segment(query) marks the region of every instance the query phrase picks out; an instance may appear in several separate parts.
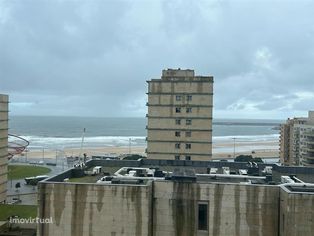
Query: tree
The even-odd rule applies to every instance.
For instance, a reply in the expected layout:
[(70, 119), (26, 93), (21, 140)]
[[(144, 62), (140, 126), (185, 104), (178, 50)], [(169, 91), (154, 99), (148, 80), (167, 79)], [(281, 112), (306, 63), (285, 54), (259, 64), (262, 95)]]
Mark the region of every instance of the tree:
[(254, 162), (263, 163), (263, 161), (260, 157), (256, 157), (251, 160)]
[(17, 182), (15, 185), (16, 191), (17, 193), (20, 187), (21, 187), (20, 182)]
[(37, 186), (38, 182), (36, 179), (32, 179), (29, 184), (32, 186), (33, 186), (33, 190), (35, 190), (35, 186)]
[(252, 155), (241, 155), (237, 156), (234, 160), (236, 162), (248, 162), (252, 161), (253, 158)]
[(241, 155), (237, 156), (234, 160), (236, 162), (252, 162), (263, 163), (263, 160), (259, 157), (255, 157), (254, 159), (252, 155)]

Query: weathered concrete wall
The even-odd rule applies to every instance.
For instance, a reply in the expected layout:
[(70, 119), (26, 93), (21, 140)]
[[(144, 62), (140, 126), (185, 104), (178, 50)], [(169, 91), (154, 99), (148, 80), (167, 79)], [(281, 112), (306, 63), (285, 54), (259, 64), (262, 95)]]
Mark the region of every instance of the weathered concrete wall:
[[(175, 148), (175, 146), (176, 142), (168, 142), (157, 141), (150, 143), (149, 152), (154, 153), (158, 153), (161, 149), (165, 154), (170, 153), (174, 156), (176, 154), (188, 155), (189, 154), (200, 154), (204, 155), (211, 156), (211, 147), (212, 147), (211, 143), (206, 143), (186, 142), (179, 142), (179, 141), (176, 143), (180, 143), (180, 148)], [(187, 143), (191, 144), (191, 148), (187, 150), (185, 144)]]
[(192, 107), (192, 112), (186, 113), (185, 107), (181, 108), (181, 113), (176, 113), (176, 107), (174, 106), (149, 106), (148, 108), (148, 112), (149, 116), (162, 117), (174, 117), (172, 118), (181, 117), (189, 118), (193, 119), (193, 117), (204, 118), (208, 118), (208, 119), (212, 118), (212, 107)]
[[(149, 160), (155, 159), (164, 160), (169, 160), (169, 158), (170, 154), (172, 159), (172, 156), (178, 155), (180, 156), (180, 160), (184, 160), (186, 155), (189, 155), (192, 160), (198, 161), (210, 160), (212, 156), (211, 154), (205, 155), (206, 154), (198, 155), (188, 154), (180, 152), (176, 153), (168, 154), (156, 154), (150, 153), (150, 158)], [(211, 145), (210, 143), (209, 145)]]
[[(211, 236), (227, 235), (238, 236), (266, 236), (279, 235), (284, 236), (311, 235), (314, 230), (314, 194), (308, 193), (292, 193), (278, 186), (217, 183), (189, 183), (157, 180), (147, 186), (125, 185), (101, 185), (43, 182), (39, 185), (39, 217), (44, 218), (52, 217), (54, 224), (39, 225), (38, 235), (71, 235), (75, 236), (96, 235), (159, 236)], [(204, 203), (208, 205), (208, 230), (198, 231), (198, 203)]]
[[(263, 235), (265, 236), (278, 235), (278, 210), (279, 188), (275, 186), (244, 185), (232, 184), (191, 183), (181, 183), (161, 181), (156, 181), (154, 184), (153, 229), (154, 235), (173, 236), (214, 235), (212, 236), (227, 235), (241, 236), (246, 235)], [(208, 202), (209, 211), (208, 232), (202, 232), (197, 230), (197, 206), (200, 201)]]
[(106, 185), (75, 184), (69, 183), (41, 183), (39, 186), (39, 217), (44, 218), (52, 217), (53, 224), (40, 225), (38, 229), (38, 235), (43, 236), (68, 235), (77, 236), (117, 236), (121, 235), (130, 236), (149, 236), (151, 231), (150, 217), (151, 213), (151, 185), (146, 186)]
[(0, 203), (6, 200), (7, 186), (7, 168), (8, 148), (7, 150), (8, 142), (8, 96), (6, 95), (1, 95), (0, 93)]
[[(158, 141), (171, 140), (174, 142), (185, 142), (190, 143), (197, 142), (200, 140), (207, 140), (202, 142), (209, 142), (213, 141), (211, 139), (211, 131), (207, 131), (199, 130), (198, 131), (186, 129), (186, 130), (181, 129), (178, 131), (174, 129), (173, 130), (172, 132), (168, 130), (148, 130), (148, 136), (151, 140)], [(180, 132), (179, 135), (181, 136), (176, 136), (176, 132)], [(188, 134), (186, 133), (189, 132)]]
[[(175, 128), (184, 129), (191, 129), (191, 125), (187, 125), (186, 123), (186, 119), (185, 117), (179, 118), (181, 117), (177, 117), (174, 119), (172, 118), (156, 118), (150, 117), (148, 120), (148, 127), (150, 128), (169, 129), (177, 129)], [(197, 130), (203, 129), (208, 130), (212, 128), (212, 120), (210, 119), (200, 119), (194, 118), (192, 122), (193, 122), (193, 129), (199, 129)], [(176, 119), (180, 119), (180, 125), (176, 124)], [(161, 120), (161, 119), (162, 119), (162, 123)]]
[(203, 105), (207, 106), (209, 104), (213, 104), (213, 100), (212, 96), (205, 96), (202, 94), (193, 93), (193, 98), (194, 99), (190, 100), (187, 99), (187, 95), (191, 95), (192, 94), (187, 91), (185, 93), (177, 94), (182, 97), (181, 98), (179, 102), (178, 100), (177, 102), (175, 94), (160, 94), (162, 93), (156, 94), (151, 94), (148, 98), (148, 103), (152, 105), (159, 104), (164, 104), (183, 105), (195, 105), (200, 106), (198, 105)]
[(197, 78), (193, 78), (192, 80), (198, 80), (198, 82), (189, 81), (181, 82), (172, 81), (156, 80), (150, 81), (148, 85), (148, 91), (152, 93), (169, 93), (173, 94), (178, 93), (198, 93), (196, 94), (205, 93), (213, 93), (213, 87), (211, 83), (212, 83), (213, 79), (212, 77), (205, 77), (199, 78), (201, 77)]
[(304, 193), (290, 193), (281, 188), (280, 193), (280, 236), (310, 236), (314, 234), (314, 194)]

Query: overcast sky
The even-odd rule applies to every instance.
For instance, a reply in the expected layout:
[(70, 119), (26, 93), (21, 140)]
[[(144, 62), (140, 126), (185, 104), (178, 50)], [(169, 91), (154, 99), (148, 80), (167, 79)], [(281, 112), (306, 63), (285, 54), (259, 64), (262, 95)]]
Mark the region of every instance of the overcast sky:
[(163, 68), (193, 68), (198, 75), (214, 75), (214, 118), (257, 118), (284, 119), (290, 116), (305, 116), (309, 110), (314, 108), (314, 2), (304, 0), (287, 1), (263, 0), (231, 1), (217, 0), (199, 1), (155, 0), (149, 1), (87, 0), (40, 0), (36, 1), (24, 0), (0, 0), (0, 93), (10, 94), (10, 115), (45, 115), (126, 117), (131, 116), (144, 117), (146, 113), (147, 86), (146, 80), (159, 77)]

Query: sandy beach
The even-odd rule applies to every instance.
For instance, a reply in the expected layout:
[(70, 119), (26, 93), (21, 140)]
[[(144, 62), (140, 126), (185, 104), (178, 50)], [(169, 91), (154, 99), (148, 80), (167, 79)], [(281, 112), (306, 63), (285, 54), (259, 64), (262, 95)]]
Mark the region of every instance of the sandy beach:
[(270, 158), (279, 157), (279, 142), (277, 141), (264, 141), (262, 142), (239, 142), (234, 145), (233, 143), (227, 142), (222, 142), (214, 143), (213, 146), (213, 159), (217, 158), (233, 158), (234, 156), (243, 155), (251, 155), (254, 157)]
[[(145, 146), (132, 146), (131, 148), (128, 146), (120, 146), (116, 147), (83, 147), (83, 149), (77, 148), (66, 148), (62, 150), (58, 150), (44, 149), (41, 150), (37, 149), (28, 149), (28, 151), (21, 156), (32, 159), (52, 159), (68, 156), (82, 156), (84, 152), (89, 156), (105, 155), (112, 156), (116, 156), (122, 154), (130, 154), (128, 153), (136, 154), (145, 155)], [(213, 145), (213, 159), (222, 159), (227, 158), (231, 159), (235, 156), (242, 154), (249, 154), (254, 156), (252, 157), (274, 158), (279, 156), (279, 149), (278, 142), (274, 141), (266, 141), (264, 142), (239, 142), (234, 145), (233, 143), (229, 142), (215, 142)]]

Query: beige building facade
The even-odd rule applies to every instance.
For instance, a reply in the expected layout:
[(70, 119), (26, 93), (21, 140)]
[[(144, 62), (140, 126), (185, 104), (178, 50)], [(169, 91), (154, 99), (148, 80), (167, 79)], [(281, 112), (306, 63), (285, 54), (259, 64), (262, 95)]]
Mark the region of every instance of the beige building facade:
[(0, 93), (0, 203), (5, 201), (6, 199), (7, 187), (7, 170), (8, 150), (8, 96), (6, 95), (1, 95)]
[(162, 71), (162, 75), (160, 79), (153, 79), (148, 81), (148, 88), (147, 141), (147, 157), (155, 159), (200, 160), (210, 160), (212, 155), (212, 120), (213, 98), (213, 76), (195, 76), (194, 70), (168, 69)]
[(308, 117), (304, 118), (298, 118), (288, 119), (286, 123), (281, 126), (280, 139), (280, 160), (282, 164), (287, 165), (293, 165), (314, 166), (314, 111), (309, 111)]

